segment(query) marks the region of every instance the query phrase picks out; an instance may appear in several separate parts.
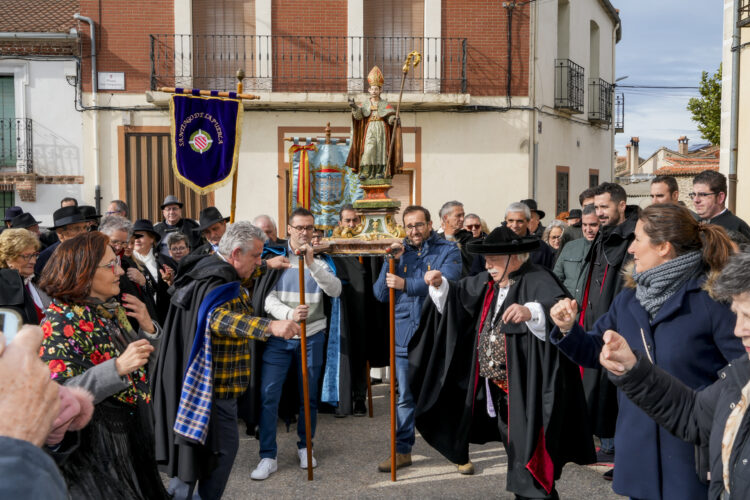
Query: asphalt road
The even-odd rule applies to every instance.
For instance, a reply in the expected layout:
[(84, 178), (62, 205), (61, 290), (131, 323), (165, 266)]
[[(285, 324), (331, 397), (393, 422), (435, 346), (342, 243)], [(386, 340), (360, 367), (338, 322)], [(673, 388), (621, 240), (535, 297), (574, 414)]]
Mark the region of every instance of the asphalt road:
[[(296, 425), (287, 433), (283, 423), (278, 428), (278, 472), (263, 481), (252, 481), (249, 475), (258, 462), (258, 441), (245, 435), (242, 424), (240, 448), (224, 498), (231, 499), (271, 498), (276, 499), (295, 498), (403, 498), (514, 498), (505, 490), (506, 456), (501, 442), (471, 447), (471, 459), (477, 468), (474, 476), (459, 476), (456, 469), (418, 436), (412, 455), (413, 465), (399, 470), (397, 482), (391, 482), (390, 474), (377, 472), (377, 463), (389, 456), (389, 432), (388, 385), (374, 385), (374, 418), (360, 417), (335, 418), (329, 414), (320, 414), (314, 448), (318, 463), (312, 482), (307, 481), (307, 470), (300, 469), (296, 452)], [(562, 499), (624, 499), (611, 491), (611, 483), (602, 479), (601, 474), (606, 469), (599, 467), (585, 467), (568, 464), (557, 487)]]

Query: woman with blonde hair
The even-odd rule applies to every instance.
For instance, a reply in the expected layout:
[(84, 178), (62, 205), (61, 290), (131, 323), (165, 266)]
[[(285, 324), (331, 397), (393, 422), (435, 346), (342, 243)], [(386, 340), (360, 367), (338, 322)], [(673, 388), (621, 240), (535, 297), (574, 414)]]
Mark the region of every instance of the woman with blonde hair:
[[(551, 310), (551, 318), (557, 326), (550, 334), (551, 341), (572, 360), (585, 367), (598, 368), (605, 332), (618, 332), (630, 347), (693, 389), (700, 389), (714, 382), (720, 369), (744, 352), (742, 344), (733, 334), (735, 316), (726, 304), (714, 301), (704, 289), (707, 276), (722, 271), (732, 253), (731, 243), (723, 228), (713, 225), (702, 225), (696, 222), (688, 210), (676, 204), (655, 204), (642, 211), (635, 228), (635, 239), (628, 249), (634, 265), (626, 269), (626, 287), (614, 300), (608, 312), (596, 321), (591, 332), (585, 332), (576, 320), (579, 305), (572, 299), (562, 299)], [(696, 449), (660, 427), (618, 391), (618, 410), (615, 437), (615, 461), (613, 490), (620, 495), (645, 499), (705, 499), (707, 495), (708, 449)]]
[(5, 229), (0, 236), (0, 307), (7, 307), (17, 311), (25, 324), (39, 324), (44, 317), (43, 312), (45, 305), (41, 295), (33, 283), (34, 269), (41, 245), (37, 237), (27, 229)]

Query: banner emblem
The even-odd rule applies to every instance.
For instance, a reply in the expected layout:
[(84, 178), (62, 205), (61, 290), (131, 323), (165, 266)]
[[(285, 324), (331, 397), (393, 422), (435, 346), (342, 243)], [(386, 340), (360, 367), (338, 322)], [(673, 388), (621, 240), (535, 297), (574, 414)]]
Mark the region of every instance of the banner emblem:
[(194, 151), (202, 154), (206, 152), (210, 149), (213, 142), (210, 135), (205, 132), (201, 129), (199, 129), (191, 135), (189, 142), (190, 145), (193, 150)]

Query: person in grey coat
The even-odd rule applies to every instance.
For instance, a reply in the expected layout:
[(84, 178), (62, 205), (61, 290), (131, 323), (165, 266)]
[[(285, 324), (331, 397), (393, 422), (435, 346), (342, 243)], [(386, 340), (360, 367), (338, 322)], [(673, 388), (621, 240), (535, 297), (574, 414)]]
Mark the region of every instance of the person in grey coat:
[(584, 208), (581, 223), (583, 238), (576, 239), (570, 242), (562, 248), (555, 264), (553, 272), (562, 282), (579, 304), (582, 300), (589, 264), (584, 260), (587, 255), (599, 229), (599, 220), (593, 205), (589, 205)]
[(747, 250), (733, 256), (725, 268), (711, 285), (712, 294), (718, 300), (732, 301), (731, 309), (738, 315), (733, 335), (740, 338), (747, 353), (734, 360), (721, 370), (717, 381), (702, 390), (692, 389), (660, 368), (651, 363), (643, 351), (632, 351), (623, 337), (611, 330), (604, 333), (604, 343), (600, 356), (600, 364), (610, 372), (609, 378), (626, 396), (658, 424), (682, 440), (699, 445), (709, 445), (710, 481), (707, 498), (725, 500), (750, 498), (750, 415), (747, 411), (750, 397), (750, 254)]

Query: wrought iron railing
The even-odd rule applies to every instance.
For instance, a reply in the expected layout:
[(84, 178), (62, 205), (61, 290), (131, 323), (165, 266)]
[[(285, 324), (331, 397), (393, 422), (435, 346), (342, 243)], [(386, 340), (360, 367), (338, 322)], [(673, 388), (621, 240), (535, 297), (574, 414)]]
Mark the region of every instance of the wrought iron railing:
[(588, 115), (589, 121), (599, 123), (610, 123), (612, 119), (612, 107), (613, 85), (600, 78), (592, 78), (589, 82), (589, 102)]
[(404, 92), (465, 93), (467, 88), (466, 73), (466, 38), (400, 37), (354, 37), (263, 35), (209, 35), (151, 34), (150, 38), (151, 50), (151, 90), (162, 86), (219, 90), (235, 90), (237, 81), (235, 75), (238, 69), (243, 69), (246, 75), (243, 84), (245, 91), (322, 92), (364, 91), (368, 88), (367, 76), (372, 66), (379, 66), (385, 76), (384, 92), (399, 91), (402, 65), (407, 54), (413, 50), (419, 51), (423, 57), (422, 63), (408, 73)]
[(750, 0), (740, 0), (738, 10), (739, 10), (738, 15), (738, 26), (741, 27), (745, 26), (750, 25)]
[(615, 95), (615, 119), (614, 121), (615, 133), (624, 133), (624, 114), (625, 98), (623, 93), (619, 93)]
[(32, 120), (27, 118), (0, 118), (0, 167), (4, 168), (13, 167), (17, 172), (30, 173), (33, 171), (33, 152), (32, 129)]
[(582, 113), (584, 108), (584, 71), (583, 67), (568, 59), (555, 59), (555, 108), (561, 109), (573, 113)]

